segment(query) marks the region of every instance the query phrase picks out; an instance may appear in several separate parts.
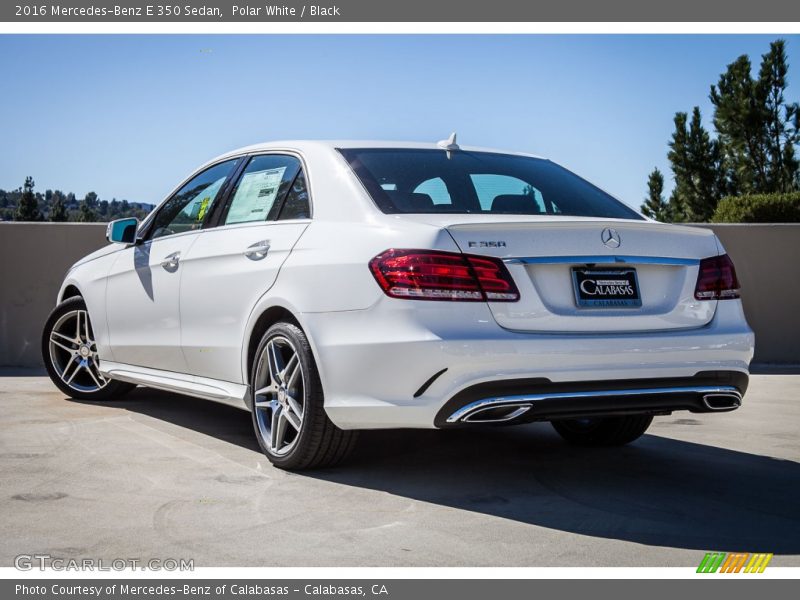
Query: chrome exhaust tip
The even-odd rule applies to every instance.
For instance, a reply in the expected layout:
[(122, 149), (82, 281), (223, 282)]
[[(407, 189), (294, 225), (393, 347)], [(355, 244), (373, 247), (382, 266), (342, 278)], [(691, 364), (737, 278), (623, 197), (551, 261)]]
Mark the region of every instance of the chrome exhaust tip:
[(718, 392), (714, 393), (709, 393), (702, 396), (702, 401), (705, 407), (712, 411), (729, 411), (737, 409), (741, 406), (741, 397), (739, 394), (732, 392)]
[[(444, 425), (512, 422), (531, 410), (535, 415), (535, 420), (567, 419), (585, 416), (590, 417), (600, 417), (624, 414), (663, 414), (678, 410), (688, 410), (692, 412), (722, 412), (735, 410), (741, 406), (742, 394), (734, 386), (678, 386), (661, 388), (633, 388), (550, 392), (491, 397), (473, 401), (460, 407), (447, 417)], [(529, 415), (519, 421), (530, 420)]]
[(505, 404), (501, 405), (480, 407), (472, 411), (461, 417), (460, 421), (466, 423), (497, 423), (510, 421), (515, 419), (525, 413), (531, 408), (531, 404)]

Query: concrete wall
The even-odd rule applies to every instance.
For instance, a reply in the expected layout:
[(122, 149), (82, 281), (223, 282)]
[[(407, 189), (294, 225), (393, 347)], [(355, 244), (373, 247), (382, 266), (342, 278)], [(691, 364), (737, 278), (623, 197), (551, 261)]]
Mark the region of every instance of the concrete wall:
[[(69, 266), (81, 257), (104, 244), (105, 224), (0, 223), (0, 366), (40, 366), (40, 336), (43, 323), (52, 308), (63, 277)], [(759, 225), (711, 225), (734, 260), (742, 284), (745, 309), (750, 324), (756, 334), (756, 351), (755, 362), (800, 364), (800, 241), (800, 224)]]
[(12, 223), (2, 222), (0, 226), (0, 366), (41, 366), (40, 336), (43, 324), (55, 304), (57, 294), (67, 269), (78, 259), (105, 244), (105, 224), (51, 223)]
[(747, 319), (756, 336), (756, 346), (754, 362), (800, 364), (800, 224), (721, 224), (704, 226), (715, 231), (726, 250), (734, 261), (742, 289), (742, 296)]

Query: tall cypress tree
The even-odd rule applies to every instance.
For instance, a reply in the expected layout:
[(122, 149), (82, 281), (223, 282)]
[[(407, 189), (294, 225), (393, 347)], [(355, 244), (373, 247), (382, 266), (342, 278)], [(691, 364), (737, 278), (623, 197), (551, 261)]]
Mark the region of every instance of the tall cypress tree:
[(742, 55), (727, 67), (726, 71), (720, 77), (716, 86), (711, 86), (710, 99), (715, 108), (713, 120), (725, 158), (726, 176), (729, 180), (731, 192), (735, 195), (766, 189), (767, 167), (763, 144), (763, 119), (754, 88), (754, 82), (751, 76), (752, 65), (748, 56)]
[(641, 206), (642, 212), (647, 216), (653, 219), (664, 222), (672, 220), (669, 207), (663, 196), (664, 182), (664, 177), (660, 170), (656, 167), (650, 174), (648, 178), (648, 193), (643, 204)]
[(784, 99), (787, 86), (788, 65), (784, 40), (777, 40), (771, 44), (769, 53), (763, 55), (756, 87), (759, 98), (764, 98), (765, 134), (766, 154), (769, 166), (768, 181), (771, 192), (788, 192), (800, 189), (800, 163), (796, 157), (794, 146), (800, 142), (800, 108), (797, 103), (789, 103)]
[(713, 213), (719, 200), (724, 194), (724, 180), (721, 174), (721, 155), (719, 145), (703, 127), (699, 107), (694, 107), (690, 122), (687, 113), (679, 112), (674, 117), (675, 130), (669, 144), (670, 150), (668, 155), (675, 179), (675, 187), (671, 200), (675, 214), (683, 213), (685, 220), (707, 221)]

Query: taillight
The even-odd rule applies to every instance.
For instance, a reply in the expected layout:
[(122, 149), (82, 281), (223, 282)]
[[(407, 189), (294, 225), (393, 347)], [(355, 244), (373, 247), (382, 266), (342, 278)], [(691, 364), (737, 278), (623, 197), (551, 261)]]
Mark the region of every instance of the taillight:
[(694, 295), (697, 300), (713, 300), (732, 299), (740, 297), (740, 286), (733, 263), (729, 256), (725, 255), (707, 258), (700, 261), (698, 277)]
[(376, 280), (387, 295), (396, 298), (428, 300), (514, 302), (519, 300), (519, 292), (503, 262), (497, 258), (440, 251), (392, 249), (384, 252), (371, 260), (369, 266)]

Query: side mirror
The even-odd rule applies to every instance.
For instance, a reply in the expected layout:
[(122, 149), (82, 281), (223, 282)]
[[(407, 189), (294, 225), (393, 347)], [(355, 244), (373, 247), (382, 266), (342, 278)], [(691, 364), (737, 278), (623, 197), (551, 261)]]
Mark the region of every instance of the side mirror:
[(114, 243), (133, 244), (136, 238), (136, 234), (139, 222), (137, 218), (124, 218), (111, 221), (107, 227), (106, 237), (108, 241)]

